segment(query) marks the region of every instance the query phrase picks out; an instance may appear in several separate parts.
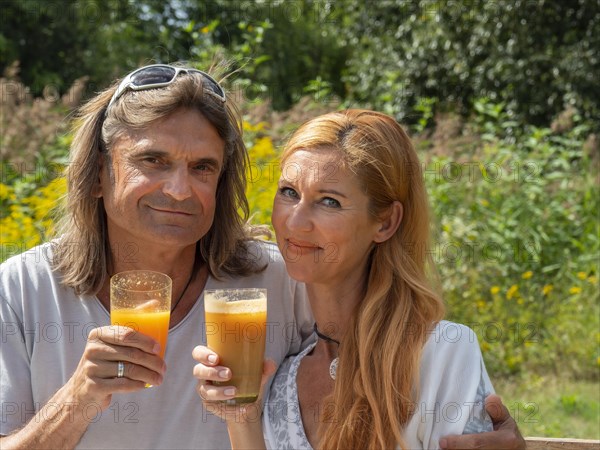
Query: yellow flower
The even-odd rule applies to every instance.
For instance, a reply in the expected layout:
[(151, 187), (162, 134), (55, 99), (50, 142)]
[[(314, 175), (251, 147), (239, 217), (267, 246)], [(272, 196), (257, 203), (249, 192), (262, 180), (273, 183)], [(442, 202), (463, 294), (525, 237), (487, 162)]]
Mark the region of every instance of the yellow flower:
[(598, 280), (598, 278), (596, 276), (592, 275), (587, 278), (587, 281), (592, 284), (597, 284)]
[(0, 183), (0, 199), (8, 199), (10, 195), (11, 187), (6, 185), (2, 183)]
[(253, 124), (245, 120), (242, 122), (243, 128), (244, 131), (253, 132), (258, 132), (263, 131), (268, 127), (268, 123), (264, 121), (258, 122), (257, 124)]
[(485, 308), (486, 304), (486, 302), (482, 300), (478, 300), (476, 303), (477, 307), (480, 309), (481, 309)]
[(480, 202), (481, 205), (485, 207), (489, 206), (489, 201), (485, 199), (481, 199)]
[(506, 294), (506, 298), (510, 300), (511, 299), (517, 294), (518, 290), (518, 285), (512, 285), (508, 290)]
[(524, 273), (523, 272), (522, 277), (524, 279), (529, 279), (533, 276), (533, 272), (532, 271), (528, 271)]
[(580, 288), (582, 287), (574, 286), (569, 289), (569, 293), (574, 295), (580, 293), (582, 289)]
[(498, 286), (492, 286), (490, 289), (490, 293), (493, 295), (497, 294), (500, 290), (500, 287)]
[(211, 29), (207, 26), (204, 27), (199, 31), (203, 34), (205, 34), (209, 32), (210, 30)]
[(582, 280), (585, 280), (587, 277), (587, 273), (583, 272), (581, 272), (581, 271), (577, 273), (577, 277)]
[(272, 141), (270, 137), (263, 137), (256, 140), (254, 144), (249, 151), (251, 157), (253, 161), (260, 160), (271, 159), (275, 157), (275, 150)]
[(544, 285), (542, 289), (542, 292), (544, 296), (548, 295), (553, 289), (553, 285), (549, 284), (545, 285)]

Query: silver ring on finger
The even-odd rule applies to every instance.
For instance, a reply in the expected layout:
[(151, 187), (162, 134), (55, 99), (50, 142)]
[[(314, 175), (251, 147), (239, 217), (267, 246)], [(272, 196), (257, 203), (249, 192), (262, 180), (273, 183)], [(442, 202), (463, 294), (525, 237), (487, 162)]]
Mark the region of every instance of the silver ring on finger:
[(117, 378), (123, 378), (124, 376), (125, 369), (124, 362), (120, 361), (118, 361), (117, 364)]

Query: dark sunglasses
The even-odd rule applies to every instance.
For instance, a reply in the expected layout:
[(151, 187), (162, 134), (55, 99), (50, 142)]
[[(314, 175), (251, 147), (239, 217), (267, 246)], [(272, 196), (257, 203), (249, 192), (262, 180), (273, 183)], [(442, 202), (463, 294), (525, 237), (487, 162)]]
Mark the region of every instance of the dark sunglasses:
[(188, 74), (193, 73), (199, 73), (205, 81), (206, 92), (224, 103), (227, 99), (223, 89), (216, 80), (206, 73), (197, 69), (177, 67), (163, 64), (156, 64), (143, 67), (136, 70), (127, 75), (121, 82), (112, 97), (108, 105), (107, 110), (128, 90), (137, 91), (163, 87), (171, 85), (180, 73)]

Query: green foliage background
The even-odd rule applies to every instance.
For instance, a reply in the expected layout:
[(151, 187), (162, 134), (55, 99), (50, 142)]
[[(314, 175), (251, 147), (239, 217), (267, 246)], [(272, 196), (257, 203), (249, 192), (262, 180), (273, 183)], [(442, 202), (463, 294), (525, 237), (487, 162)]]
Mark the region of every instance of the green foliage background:
[(258, 0), (253, 2), (233, 0), (144, 0), (133, 2), (125, 0), (64, 0), (58, 1), (14, 0), (2, 2), (2, 21), (0, 31), (0, 70), (20, 59), (22, 81), (39, 96), (49, 84), (63, 93), (77, 77), (90, 76), (90, 94), (127, 70), (147, 62), (189, 60), (205, 65), (218, 53), (215, 46), (232, 50), (233, 66), (239, 70), (235, 78), (252, 81), (249, 97), (267, 93), (276, 109), (285, 110), (294, 104), (313, 80), (350, 103), (366, 104), (396, 116), (400, 121), (413, 123), (423, 116), (416, 106), (426, 98), (438, 109), (457, 108), (466, 115), (482, 97), (504, 105), (510, 116), (542, 127), (569, 105), (576, 107), (582, 116), (590, 120), (599, 116), (600, 92), (596, 87), (600, 64), (600, 0), (395, 0)]
[[(66, 190), (61, 174), (71, 137), (64, 119), (79, 100), (91, 96), (128, 70), (145, 63), (184, 60), (203, 68), (224, 60), (229, 62), (220, 70), (231, 75), (223, 82), (240, 105), (244, 118), (245, 140), (253, 162), (248, 173), (248, 195), (255, 223), (269, 224), (280, 148), (290, 130), (319, 113), (342, 107), (370, 107), (392, 114), (409, 129), (421, 156), (435, 218), (433, 256), (439, 269), (450, 319), (469, 324), (478, 335), (491, 379), (521, 380), (530, 386), (540, 386), (545, 375), (585, 381), (597, 388), (600, 371), (600, 296), (598, 286), (600, 250), (599, 105), (600, 0), (414, 1), (228, 1), (108, 1), (79, 0), (52, 2), (27, 0), (2, 2), (0, 34), (0, 68), (6, 72), (1, 84), (0, 262), (53, 236), (53, 210)], [(582, 409), (583, 399), (561, 392), (558, 409), (598, 424), (598, 400)], [(540, 431), (549, 435), (568, 436), (568, 430), (558, 426)], [(79, 90), (69, 87), (83, 76), (88, 80)]]

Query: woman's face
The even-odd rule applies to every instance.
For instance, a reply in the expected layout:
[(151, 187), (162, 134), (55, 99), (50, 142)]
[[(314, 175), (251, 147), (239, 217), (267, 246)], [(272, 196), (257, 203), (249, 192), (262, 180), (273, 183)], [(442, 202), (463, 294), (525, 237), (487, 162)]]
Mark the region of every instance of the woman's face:
[(357, 176), (341, 164), (342, 156), (339, 152), (325, 149), (312, 150), (299, 150), (291, 154), (284, 162), (272, 213), (272, 223), (276, 233), (278, 245), (285, 260), (288, 272), (292, 278), (307, 283), (337, 283), (353, 280), (365, 276), (368, 256), (381, 225), (368, 211), (369, 199), (360, 186)]

